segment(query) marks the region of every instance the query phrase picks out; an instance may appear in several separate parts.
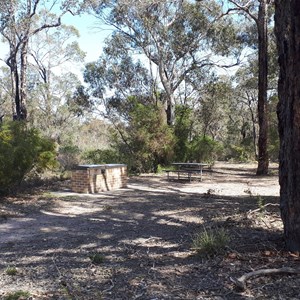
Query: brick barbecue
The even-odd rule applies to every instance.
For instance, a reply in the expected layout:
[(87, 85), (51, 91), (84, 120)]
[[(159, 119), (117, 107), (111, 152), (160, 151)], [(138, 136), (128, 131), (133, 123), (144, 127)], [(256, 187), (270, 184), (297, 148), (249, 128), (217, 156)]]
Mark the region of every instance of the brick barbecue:
[(94, 193), (113, 190), (125, 187), (127, 186), (127, 166), (124, 164), (102, 164), (100, 165), (80, 165), (75, 168), (72, 172), (71, 188), (73, 192), (80, 193)]

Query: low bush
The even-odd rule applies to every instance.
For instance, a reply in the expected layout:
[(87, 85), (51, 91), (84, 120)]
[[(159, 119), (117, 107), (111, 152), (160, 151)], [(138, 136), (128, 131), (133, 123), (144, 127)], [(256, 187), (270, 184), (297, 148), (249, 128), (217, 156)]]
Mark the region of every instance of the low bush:
[(88, 151), (83, 154), (83, 158), (87, 163), (98, 164), (118, 163), (120, 162), (120, 158), (117, 152), (113, 150), (109, 149), (102, 150), (100, 149), (95, 149), (97, 150), (92, 150)]
[(1, 124), (0, 129), (0, 193), (7, 193), (14, 187), (20, 184), (26, 175), (33, 171), (39, 173), (48, 168), (53, 168), (57, 166), (55, 143), (48, 139), (42, 137), (37, 130), (27, 128), (25, 122), (14, 121), (16, 122), (9, 122)]
[(192, 161), (205, 162), (211, 164), (213, 164), (218, 157), (222, 155), (223, 149), (221, 144), (210, 137), (208, 136), (198, 136), (193, 139), (190, 145), (189, 153), (189, 160)]
[(236, 162), (246, 162), (254, 159), (253, 156), (253, 154), (250, 150), (243, 146), (231, 145), (229, 145), (227, 149), (226, 161), (227, 160), (228, 160)]
[(79, 164), (80, 160), (80, 154), (81, 152), (78, 146), (73, 145), (70, 143), (67, 145), (62, 145), (59, 149), (59, 154), (58, 158), (60, 165), (62, 171), (64, 171), (72, 169), (74, 166)]

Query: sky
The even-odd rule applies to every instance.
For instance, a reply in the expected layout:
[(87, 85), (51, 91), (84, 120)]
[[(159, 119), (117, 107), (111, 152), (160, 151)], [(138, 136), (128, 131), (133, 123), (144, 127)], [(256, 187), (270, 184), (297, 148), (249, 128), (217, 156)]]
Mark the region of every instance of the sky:
[(86, 62), (96, 61), (101, 54), (102, 48), (104, 44), (105, 39), (112, 33), (112, 29), (100, 23), (96, 18), (91, 15), (73, 16), (70, 14), (68, 14), (63, 17), (62, 22), (67, 25), (72, 25), (78, 29), (80, 33), (80, 37), (78, 40), (79, 45), (84, 52), (86, 52)]

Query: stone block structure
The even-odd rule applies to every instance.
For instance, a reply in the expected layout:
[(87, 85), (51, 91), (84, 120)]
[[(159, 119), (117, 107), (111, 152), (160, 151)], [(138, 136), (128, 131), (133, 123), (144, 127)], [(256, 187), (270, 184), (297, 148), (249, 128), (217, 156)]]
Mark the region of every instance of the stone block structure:
[(95, 193), (123, 188), (127, 186), (127, 166), (123, 164), (105, 164), (101, 165), (80, 165), (75, 168), (72, 172), (71, 187), (72, 191), (78, 193)]

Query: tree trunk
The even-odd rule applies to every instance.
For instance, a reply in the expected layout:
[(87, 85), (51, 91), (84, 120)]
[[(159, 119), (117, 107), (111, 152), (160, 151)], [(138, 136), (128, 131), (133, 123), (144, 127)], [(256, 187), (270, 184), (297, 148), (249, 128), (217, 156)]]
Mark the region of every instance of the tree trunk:
[(294, 252), (300, 252), (300, 71), (300, 0), (275, 0), (275, 30), (277, 41), (280, 71), (278, 89), (279, 98), (278, 111), (277, 109), (279, 124), (280, 148), (279, 160), (280, 160), (279, 172), (280, 192), (280, 203), (281, 215), (284, 226), (284, 232), (287, 249)]
[[(20, 52), (21, 57), (20, 62), (21, 60), (20, 71), (20, 92), (21, 106), (21, 110), (20, 119), (24, 119), (24, 121), (27, 117), (27, 108), (26, 110), (27, 104), (27, 72), (28, 58), (27, 60), (28, 54), (28, 39), (26, 38), (23, 43), (21, 47), (21, 54)], [(28, 38), (29, 36), (29, 29), (27, 33)]]
[(258, 58), (259, 67), (258, 90), (258, 118), (259, 128), (258, 151), (258, 162), (257, 175), (264, 175), (268, 174), (269, 160), (268, 152), (267, 148), (268, 142), (268, 128), (267, 105), (268, 71), (268, 49), (267, 24), (268, 4), (268, 0), (260, 0), (260, 4), (259, 9), (257, 22), (258, 32), (258, 45), (259, 49)]

